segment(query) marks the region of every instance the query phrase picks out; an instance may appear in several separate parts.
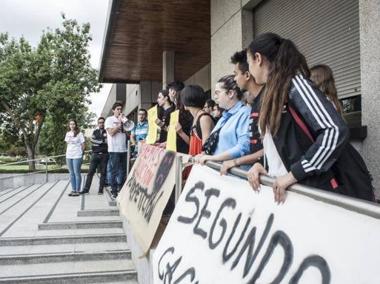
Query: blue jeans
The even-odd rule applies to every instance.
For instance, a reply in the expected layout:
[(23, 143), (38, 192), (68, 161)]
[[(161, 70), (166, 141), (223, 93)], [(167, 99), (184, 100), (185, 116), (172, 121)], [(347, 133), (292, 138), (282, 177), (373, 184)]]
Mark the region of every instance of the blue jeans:
[(111, 185), (112, 193), (115, 194), (120, 190), (124, 183), (126, 178), (126, 163), (127, 153), (125, 152), (109, 152), (109, 159), (111, 170)]
[[(110, 160), (108, 160), (106, 170), (106, 179), (105, 183), (109, 186), (111, 186), (112, 183), (111, 180), (112, 173), (111, 168), (111, 164)], [(117, 183), (121, 184), (120, 178), (121, 172), (120, 170), (120, 174), (117, 175)]]
[(73, 192), (80, 192), (81, 184), (81, 173), (80, 171), (82, 162), (82, 158), (77, 158), (79, 159), (66, 159), (66, 162), (69, 170), (70, 176), (70, 180)]

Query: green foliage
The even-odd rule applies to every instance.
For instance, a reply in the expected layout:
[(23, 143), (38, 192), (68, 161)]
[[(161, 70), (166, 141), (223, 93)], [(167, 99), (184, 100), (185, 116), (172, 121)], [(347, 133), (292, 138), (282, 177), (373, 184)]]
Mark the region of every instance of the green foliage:
[(99, 91), (100, 86), (97, 81), (97, 72), (90, 65), (90, 58), (88, 47), (91, 40), (89, 24), (80, 25), (74, 20), (66, 20), (63, 14), (62, 27), (53, 31), (49, 30), (43, 33), (40, 42), (35, 49), (22, 37), (18, 41), (10, 39), (7, 34), (0, 34), (0, 122), (7, 124), (11, 128), (15, 129), (18, 136), (23, 136), (23, 140), (30, 159), (34, 158), (36, 146), (42, 129), (44, 139), (41, 140), (40, 147), (45, 150), (45, 154), (63, 154), (65, 145), (63, 141), (68, 119), (73, 118), (77, 120), (82, 129), (90, 118), (86, 104), (90, 93)]

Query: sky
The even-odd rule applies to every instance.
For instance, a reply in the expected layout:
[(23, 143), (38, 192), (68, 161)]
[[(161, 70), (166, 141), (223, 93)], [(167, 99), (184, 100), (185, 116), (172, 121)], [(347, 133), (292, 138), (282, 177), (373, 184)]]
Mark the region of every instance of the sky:
[[(60, 13), (64, 13), (68, 19), (76, 19), (80, 25), (89, 22), (91, 27), (90, 31), (93, 39), (89, 47), (89, 51), (91, 55), (91, 64), (95, 69), (99, 70), (103, 42), (106, 26), (106, 21), (108, 10), (109, 0), (0, 0), (0, 33), (8, 32), (10, 37), (18, 38), (24, 36), (34, 47), (38, 44), (43, 30), (49, 28), (54, 29), (61, 26), (62, 21)], [(93, 101), (89, 108), (99, 116), (112, 84), (103, 84), (103, 87), (99, 93), (91, 94), (90, 100)]]

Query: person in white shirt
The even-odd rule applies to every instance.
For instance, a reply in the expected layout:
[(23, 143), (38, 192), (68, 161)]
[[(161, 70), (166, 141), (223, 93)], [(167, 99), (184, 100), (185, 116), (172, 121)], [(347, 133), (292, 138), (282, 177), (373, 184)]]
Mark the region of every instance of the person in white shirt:
[(66, 155), (66, 161), (68, 169), (69, 169), (71, 186), (72, 186), (72, 191), (68, 196), (78, 196), (81, 188), (81, 172), (80, 172), (82, 161), (83, 154), (85, 147), (85, 140), (83, 134), (81, 133), (76, 121), (74, 120), (69, 120), (68, 130), (70, 130), (66, 133), (65, 140), (66, 144), (67, 142)]
[(126, 159), (127, 157), (126, 134), (123, 127), (123, 121), (125, 118), (122, 113), (122, 109), (123, 105), (119, 102), (115, 102), (112, 107), (113, 116), (107, 117), (105, 123), (105, 127), (107, 131), (107, 139), (109, 156), (109, 160), (111, 171), (111, 189), (112, 197), (116, 198), (118, 193), (123, 185), (125, 181), (126, 177)]

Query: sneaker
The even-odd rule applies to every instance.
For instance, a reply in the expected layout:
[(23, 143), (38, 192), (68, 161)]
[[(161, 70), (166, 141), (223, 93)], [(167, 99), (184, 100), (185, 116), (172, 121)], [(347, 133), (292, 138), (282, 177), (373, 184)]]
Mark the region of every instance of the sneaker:
[(70, 196), (75, 196), (73, 194), (76, 192), (71, 192), (67, 195)]
[(102, 190), (101, 192), (98, 192), (98, 195), (103, 195), (103, 194)]
[(113, 193), (111, 195), (111, 199), (114, 200), (117, 198), (117, 194)]
[(89, 191), (82, 191), (80, 192), (78, 193), (80, 194), (89, 194)]
[(73, 192), (71, 196), (79, 196), (80, 193), (78, 192)]

